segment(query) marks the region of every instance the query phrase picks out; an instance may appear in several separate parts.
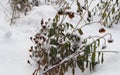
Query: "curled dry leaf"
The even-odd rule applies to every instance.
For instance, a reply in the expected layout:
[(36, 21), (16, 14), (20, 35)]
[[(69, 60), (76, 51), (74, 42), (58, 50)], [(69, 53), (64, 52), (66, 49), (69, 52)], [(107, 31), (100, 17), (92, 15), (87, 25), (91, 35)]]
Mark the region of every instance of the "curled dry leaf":
[(74, 13), (72, 12), (68, 14), (68, 15), (70, 19), (74, 18)]
[(33, 39), (31, 36), (30, 38), (31, 42)]
[(34, 50), (30, 49), (29, 52), (32, 52)]
[(108, 43), (113, 43), (114, 40), (112, 39), (108, 39)]
[(29, 60), (26, 61), (28, 62), (26, 63), (31, 64)]
[(57, 14), (59, 15), (63, 15), (65, 13), (61, 10), (59, 10)]
[(107, 31), (103, 28), (100, 28), (99, 31), (99, 33), (105, 33)]

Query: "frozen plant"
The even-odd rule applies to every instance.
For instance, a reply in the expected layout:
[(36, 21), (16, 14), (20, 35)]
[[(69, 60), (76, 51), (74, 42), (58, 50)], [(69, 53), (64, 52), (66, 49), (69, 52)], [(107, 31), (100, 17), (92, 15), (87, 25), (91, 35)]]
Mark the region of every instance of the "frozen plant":
[[(54, 19), (48, 19), (48, 21), (46, 21), (43, 19), (42, 18), (40, 28), (39, 30), (34, 37), (30, 37), (31, 41), (35, 44), (29, 49), (30, 54), (30, 58), (36, 62), (38, 66), (33, 73), (33, 75), (65, 75), (69, 68), (71, 68), (72, 72), (73, 75), (75, 75), (75, 70), (78, 66), (82, 73), (83, 72), (87, 69), (88, 69), (91, 71), (95, 70), (95, 67), (96, 65), (104, 62), (104, 52), (108, 52), (102, 50), (106, 48), (106, 42), (111, 43), (113, 42), (112, 35), (109, 33), (104, 34), (106, 35), (100, 36), (90, 36), (86, 38), (82, 37), (82, 35), (84, 35), (82, 28), (86, 27), (88, 25), (92, 25), (93, 23), (97, 23), (101, 24), (101, 22), (97, 21), (94, 22), (92, 19), (92, 13), (89, 9), (90, 6), (93, 0), (91, 0), (90, 4), (85, 0), (85, 6), (83, 7), (79, 1), (80, 0), (76, 0), (77, 7), (77, 11), (76, 12), (71, 12), (67, 10), (71, 9), (67, 7), (62, 7), (55, 16)], [(74, 25), (66, 21), (66, 17), (67, 17), (72, 20), (75, 16), (80, 16), (80, 19), (77, 24), (78, 25)], [(105, 28), (100, 28), (99, 31), (101, 34), (106, 32)], [(78, 27), (79, 25), (83, 20), (85, 24), (80, 27)], [(104, 37), (108, 36), (109, 34), (110, 39), (106, 40), (106, 38)], [(100, 51), (97, 50), (101, 45), (102, 47)], [(101, 44), (101, 41), (104, 42), (104, 45)], [(87, 14), (87, 17), (85, 17), (85, 14)], [(29, 63), (30, 63), (29, 59), (28, 62)], [(53, 21), (52, 22), (52, 23), (49, 22)], [(70, 5), (71, 6), (73, 3)], [(77, 15), (76, 13), (77, 12)]]

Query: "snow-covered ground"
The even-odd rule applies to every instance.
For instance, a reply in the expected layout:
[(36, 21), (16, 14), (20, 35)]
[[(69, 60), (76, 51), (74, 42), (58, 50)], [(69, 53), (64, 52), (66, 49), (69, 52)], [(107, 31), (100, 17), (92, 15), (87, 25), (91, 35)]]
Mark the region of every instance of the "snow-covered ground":
[[(10, 15), (9, 11), (11, 10), (6, 11), (5, 9), (9, 9), (8, 2), (7, 0), (0, 0), (0, 74), (3, 75), (32, 75), (32, 73), (34, 70), (34, 66), (28, 64), (27, 61), (29, 58), (29, 54), (28, 50), (32, 44), (32, 43), (29, 38), (34, 35), (36, 31), (37, 31), (40, 24), (40, 20), (43, 18), (47, 19), (48, 18), (53, 18), (56, 12), (55, 8), (53, 6), (43, 5), (39, 7), (34, 7), (32, 11), (29, 12), (27, 16), (25, 16), (21, 17), (19, 21), (18, 21), (16, 25), (10, 26), (9, 23)], [(106, 33), (108, 32), (112, 34), (114, 41), (114, 43), (110, 44), (108, 44), (107, 49), (104, 50), (113, 51), (118, 51), (118, 53), (105, 53), (105, 60), (103, 64), (97, 66), (95, 71), (89, 74), (88, 72), (82, 74), (85, 75), (119, 75), (120, 73), (120, 44), (119, 46), (120, 40), (120, 24), (116, 25), (113, 26), (115, 27), (110, 28), (106, 28), (107, 32)], [(84, 35), (99, 35), (99, 32), (96, 32), (99, 30), (100, 26), (96, 25), (91, 25), (93, 26), (89, 26), (85, 27), (84, 31)], [(76, 73), (76, 75), (79, 75), (81, 71), (79, 70), (77, 70)], [(67, 73), (67, 75), (72, 75), (69, 73)]]

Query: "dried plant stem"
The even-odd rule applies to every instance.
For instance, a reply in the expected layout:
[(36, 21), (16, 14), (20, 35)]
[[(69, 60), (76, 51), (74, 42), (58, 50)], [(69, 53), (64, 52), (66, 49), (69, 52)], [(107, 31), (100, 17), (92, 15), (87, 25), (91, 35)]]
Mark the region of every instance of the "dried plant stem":
[[(74, 29), (76, 30), (76, 29), (80, 23), (83, 19), (83, 18), (87, 12), (89, 10), (89, 6), (90, 7), (93, 1), (94, 0), (91, 0), (90, 5), (89, 3), (87, 10), (88, 8), (88, 10), (85, 11), (81, 17), (81, 18), (78, 22)], [(74, 30), (73, 31), (74, 33)]]
[(117, 51), (95, 51), (98, 52), (109, 52), (116, 53), (120, 53)]

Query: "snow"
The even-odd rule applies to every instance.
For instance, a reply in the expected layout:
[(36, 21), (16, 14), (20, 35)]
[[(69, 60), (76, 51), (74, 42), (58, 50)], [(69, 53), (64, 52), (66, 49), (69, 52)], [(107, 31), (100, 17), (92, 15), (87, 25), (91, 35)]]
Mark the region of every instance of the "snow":
[[(6, 11), (5, 8), (9, 10), (8, 1), (0, 0), (0, 4), (2, 4), (3, 6), (0, 5), (0, 74), (3, 75), (32, 75), (33, 72), (36, 66), (28, 64), (27, 61), (29, 58), (29, 54), (28, 50), (32, 44), (32, 43), (29, 38), (35, 34), (38, 29), (38, 28), (40, 25), (40, 21), (43, 17), (46, 21), (49, 18), (53, 18), (56, 12), (56, 9), (52, 6), (46, 5), (42, 5), (38, 7), (34, 7), (31, 11), (27, 13), (27, 16), (22, 16), (18, 21), (17, 19), (17, 24), (10, 26), (9, 24), (10, 20), (10, 13), (7, 12), (11, 10)], [(88, 75), (120, 75), (120, 59), (119, 61), (120, 53), (120, 45), (119, 47), (120, 39), (120, 25), (118, 24), (119, 25), (115, 25), (111, 28), (106, 28), (107, 32), (105, 33), (111, 33), (113, 37), (114, 41), (112, 44), (108, 44), (106, 51), (118, 51), (118, 53), (105, 53), (105, 60), (103, 64), (99, 65), (97, 65), (96, 70), (93, 72), (86, 71), (85, 73), (81, 73), (81, 72), (78, 68), (76, 71), (76, 75), (81, 75), (79, 74)], [(94, 32), (97, 31), (102, 26), (98, 25), (94, 24), (95, 25), (87, 26), (83, 29), (84, 33), (85, 36), (92, 35), (103, 35), (98, 32)], [(69, 72), (65, 74), (67, 75), (71, 75), (71, 71), (69, 74)], [(73, 19), (76, 20), (73, 22), (76, 22), (77, 19)], [(3, 7), (4, 6), (4, 9)]]

